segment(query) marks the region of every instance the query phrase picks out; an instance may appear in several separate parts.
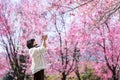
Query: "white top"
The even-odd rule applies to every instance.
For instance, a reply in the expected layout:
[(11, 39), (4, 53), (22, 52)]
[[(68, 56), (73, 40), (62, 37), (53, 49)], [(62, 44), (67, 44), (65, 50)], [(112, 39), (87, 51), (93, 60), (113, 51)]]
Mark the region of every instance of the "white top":
[(44, 52), (45, 54), (47, 50), (43, 45), (43, 42), (41, 47), (34, 47), (29, 50), (30, 57), (32, 58), (32, 63), (31, 68), (32, 74), (34, 74), (39, 71), (46, 68), (46, 61), (44, 56)]

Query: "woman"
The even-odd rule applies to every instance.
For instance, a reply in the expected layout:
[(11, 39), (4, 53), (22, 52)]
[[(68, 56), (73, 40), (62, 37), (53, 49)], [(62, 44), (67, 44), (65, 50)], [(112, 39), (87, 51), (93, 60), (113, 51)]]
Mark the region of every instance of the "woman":
[(29, 49), (29, 53), (32, 60), (31, 70), (33, 75), (34, 75), (34, 80), (44, 80), (44, 69), (46, 68), (46, 64), (45, 60), (44, 55), (46, 52), (46, 45), (47, 35), (46, 35), (42, 37), (42, 42), (41, 46), (37, 46), (35, 39), (31, 39), (27, 41), (27, 46)]

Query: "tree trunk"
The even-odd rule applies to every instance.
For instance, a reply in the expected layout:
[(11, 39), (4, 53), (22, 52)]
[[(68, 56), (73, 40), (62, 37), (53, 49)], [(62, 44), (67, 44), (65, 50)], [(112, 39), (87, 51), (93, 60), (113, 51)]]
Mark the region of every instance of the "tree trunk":
[(60, 80), (66, 80), (67, 75), (66, 77), (65, 72), (63, 72), (62, 75), (62, 79)]
[(77, 80), (81, 80), (80, 75), (81, 74), (77, 71), (75, 71), (76, 77), (77, 75)]
[(113, 76), (113, 80), (119, 80), (117, 77)]
[(112, 78), (114, 79), (112, 80), (119, 80), (117, 76), (115, 75), (114, 74)]
[(79, 74), (75, 74), (77, 75), (77, 79), (80, 80), (81, 80), (80, 75)]
[(64, 76), (63, 75), (62, 80), (66, 80), (66, 76)]
[(119, 80), (117, 74), (116, 76), (116, 72), (114, 71), (112, 71), (113, 74), (112, 79), (115, 80)]

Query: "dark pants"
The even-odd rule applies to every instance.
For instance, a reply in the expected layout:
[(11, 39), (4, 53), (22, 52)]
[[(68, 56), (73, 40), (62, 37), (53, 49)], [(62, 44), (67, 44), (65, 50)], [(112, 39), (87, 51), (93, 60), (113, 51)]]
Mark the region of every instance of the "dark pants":
[(35, 73), (34, 76), (34, 80), (44, 80), (44, 70), (45, 69), (41, 70)]

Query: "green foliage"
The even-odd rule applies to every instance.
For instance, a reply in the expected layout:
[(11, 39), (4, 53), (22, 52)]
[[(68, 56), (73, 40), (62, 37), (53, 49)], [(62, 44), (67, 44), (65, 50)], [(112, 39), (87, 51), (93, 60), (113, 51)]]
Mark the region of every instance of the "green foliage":
[(46, 80), (59, 80), (59, 76), (57, 75), (52, 75), (48, 76), (45, 76)]
[(26, 63), (26, 56), (22, 55), (20, 55), (19, 60), (21, 63)]
[(25, 76), (25, 80), (31, 80), (32, 79), (31, 75), (27, 74)]
[(79, 80), (77, 78), (73, 77), (69, 77), (68, 80)]
[(27, 74), (26, 75), (27, 64), (26, 66), (27, 62), (27, 57), (23, 55), (19, 55), (17, 61), (13, 63), (13, 65), (11, 66), (13, 66), (11, 70), (4, 76), (3, 80), (10, 80), (11, 77), (11, 80), (19, 80), (23, 79), (28, 80), (32, 80), (30, 79), (31, 77), (31, 76)]
[[(9, 71), (3, 78), (3, 80), (19, 80), (17, 79), (16, 78), (12, 76), (12, 73), (11, 75)], [(32, 79), (31, 75), (27, 74), (26, 74), (24, 78), (24, 80), (31, 80)]]
[(3, 80), (13, 80), (15, 78), (13, 76), (8, 73), (3, 77)]
[(99, 77), (94, 74), (94, 70), (92, 69), (88, 69), (88, 67), (82, 75), (81, 73), (81, 80), (100, 80), (100, 77)]

